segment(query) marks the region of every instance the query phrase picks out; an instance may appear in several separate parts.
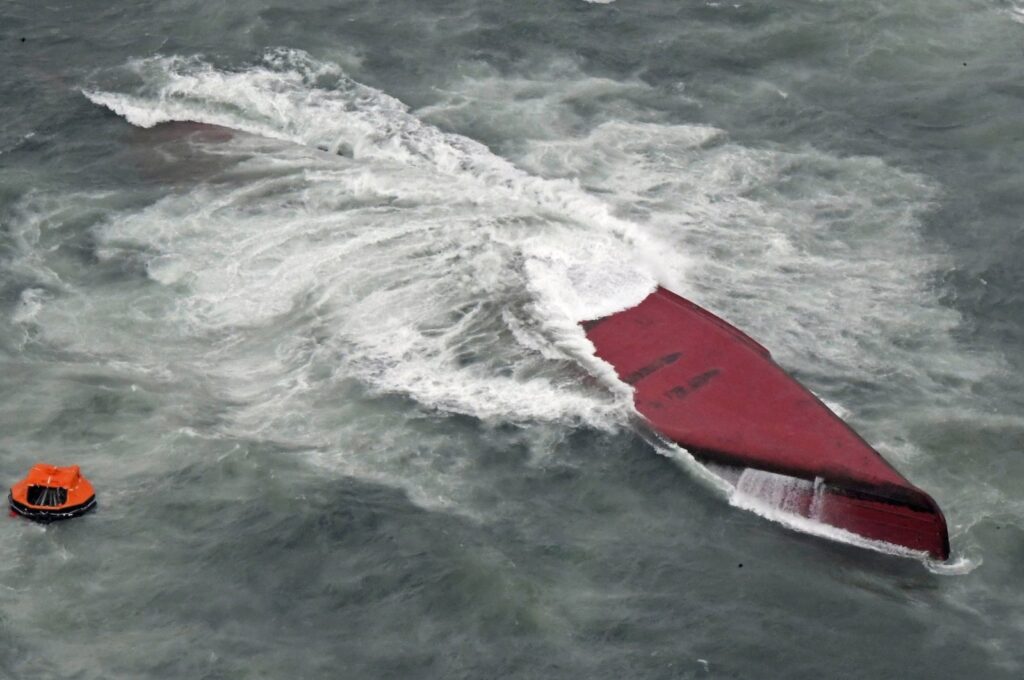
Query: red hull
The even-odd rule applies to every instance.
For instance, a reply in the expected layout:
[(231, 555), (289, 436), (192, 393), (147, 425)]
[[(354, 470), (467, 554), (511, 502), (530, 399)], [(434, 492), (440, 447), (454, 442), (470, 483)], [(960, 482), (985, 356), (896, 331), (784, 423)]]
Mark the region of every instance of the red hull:
[(908, 482), (856, 433), (772, 360), (768, 351), (734, 327), (692, 303), (660, 287), (636, 307), (582, 324), (599, 357), (613, 366), (621, 379), (633, 386), (636, 408), (657, 431), (703, 460), (739, 468), (753, 468), (810, 481), (818, 480), (816, 502), (808, 491), (805, 503), (793, 498), (788, 509), (796, 514), (829, 524), (871, 540), (886, 542), (946, 559), (949, 553), (948, 534), (942, 512), (928, 495)]

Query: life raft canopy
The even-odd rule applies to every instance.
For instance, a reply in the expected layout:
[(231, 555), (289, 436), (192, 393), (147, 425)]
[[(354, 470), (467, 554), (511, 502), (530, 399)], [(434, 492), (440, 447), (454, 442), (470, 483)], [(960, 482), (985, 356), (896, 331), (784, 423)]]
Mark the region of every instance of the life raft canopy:
[(96, 504), (95, 492), (92, 485), (81, 473), (78, 465), (59, 467), (39, 462), (31, 469), (26, 477), (11, 488), (9, 496), (9, 504), (12, 511), (29, 519), (40, 522), (49, 522), (81, 516), (94, 508)]

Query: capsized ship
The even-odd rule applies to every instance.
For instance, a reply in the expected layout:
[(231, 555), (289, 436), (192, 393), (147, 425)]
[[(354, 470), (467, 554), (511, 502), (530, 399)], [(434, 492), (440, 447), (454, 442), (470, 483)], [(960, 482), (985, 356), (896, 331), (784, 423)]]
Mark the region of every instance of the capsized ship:
[(788, 480), (770, 490), (764, 500), (777, 510), (849, 532), (864, 539), (945, 560), (949, 555), (948, 531), (943, 514), (933, 499), (902, 476), (876, 451), (817, 398), (776, 364), (767, 350), (735, 327), (686, 299), (660, 287), (634, 307), (582, 324), (599, 357), (613, 366), (620, 379), (633, 387), (635, 408), (661, 436), (682, 447), (736, 488), (771, 480)]

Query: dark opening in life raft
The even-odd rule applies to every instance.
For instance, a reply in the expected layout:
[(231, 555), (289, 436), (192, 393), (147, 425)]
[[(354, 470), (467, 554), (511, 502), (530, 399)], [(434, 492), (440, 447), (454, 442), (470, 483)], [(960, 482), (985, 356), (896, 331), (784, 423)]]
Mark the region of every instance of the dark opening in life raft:
[(40, 522), (49, 522), (81, 516), (94, 508), (96, 504), (94, 489), (90, 482), (81, 475), (79, 466), (58, 467), (40, 462), (32, 468), (26, 477), (11, 488), (9, 496), (9, 505), (13, 512), (32, 520)]

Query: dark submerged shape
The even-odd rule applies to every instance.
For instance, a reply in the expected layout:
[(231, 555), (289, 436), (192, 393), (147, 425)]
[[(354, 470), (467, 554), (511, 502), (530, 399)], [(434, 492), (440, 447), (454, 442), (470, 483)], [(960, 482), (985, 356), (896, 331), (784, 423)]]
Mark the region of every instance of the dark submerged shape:
[(889, 543), (945, 560), (949, 555), (948, 532), (943, 514), (931, 497), (904, 478), (852, 429), (772, 360), (770, 353), (751, 338), (713, 314), (660, 286), (636, 307), (582, 324), (599, 357), (612, 365), (621, 379), (633, 386), (635, 407), (661, 435), (685, 448), (703, 462), (732, 469), (725, 476), (736, 485), (745, 469), (760, 470), (806, 481), (789, 488), (784, 509), (870, 539)]

